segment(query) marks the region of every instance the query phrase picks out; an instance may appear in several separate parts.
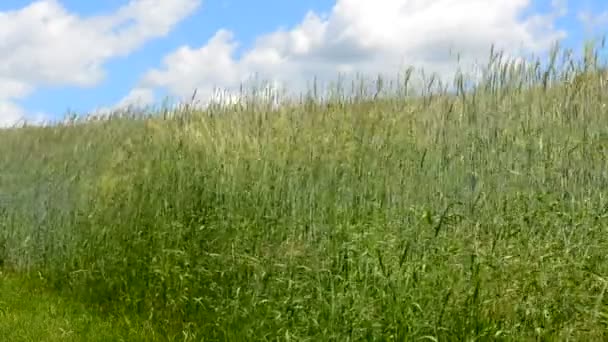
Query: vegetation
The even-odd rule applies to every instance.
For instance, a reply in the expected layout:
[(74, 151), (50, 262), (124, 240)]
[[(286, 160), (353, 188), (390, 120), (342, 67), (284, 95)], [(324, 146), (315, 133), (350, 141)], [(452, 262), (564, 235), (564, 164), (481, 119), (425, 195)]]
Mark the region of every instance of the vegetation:
[[(205, 111), (186, 106), (171, 115), (119, 118), (80, 125), (21, 128), (0, 132), (0, 260), (5, 270), (32, 287), (44, 290), (40, 306), (52, 295), (101, 319), (73, 337), (88, 341), (97, 328), (101, 339), (108, 326), (116, 326), (114, 339), (161, 340), (189, 341), (210, 340), (396, 340), (604, 340), (608, 338), (608, 198), (608, 86), (595, 50), (589, 47), (580, 62), (557, 50), (543, 63), (513, 63), (493, 53), (481, 79), (473, 87), (469, 78), (457, 73), (453, 85), (432, 81), (419, 98), (405, 95), (407, 76), (396, 89), (383, 89), (381, 78), (367, 91), (345, 97), (335, 90), (326, 102), (312, 96), (298, 104), (273, 109), (268, 103), (248, 101), (229, 107), (212, 106)], [(53, 318), (42, 315), (36, 329), (55, 329)], [(11, 333), (10, 324), (0, 319), (0, 333)], [(130, 320), (145, 328), (128, 328)]]
[(57, 341), (90, 341), (94, 342), (121, 341), (151, 341), (156, 338), (152, 327), (144, 322), (131, 320), (127, 317), (117, 315), (109, 316), (87, 309), (84, 304), (56, 295), (45, 289), (39, 287), (35, 287), (32, 281), (15, 274), (0, 274), (0, 336), (3, 341), (17, 342), (34, 341), (52, 342)]

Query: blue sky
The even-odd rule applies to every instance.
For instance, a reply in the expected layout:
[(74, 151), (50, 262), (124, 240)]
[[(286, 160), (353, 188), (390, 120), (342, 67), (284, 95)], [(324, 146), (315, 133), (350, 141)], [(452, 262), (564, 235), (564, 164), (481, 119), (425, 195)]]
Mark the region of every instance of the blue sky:
[[(126, 57), (114, 59), (107, 62), (107, 78), (94, 88), (85, 88), (70, 86), (54, 87), (37, 90), (21, 104), (29, 112), (47, 112), (59, 117), (69, 108), (80, 112), (90, 110), (101, 105), (108, 105), (118, 101), (134, 86), (138, 78), (148, 69), (158, 64), (163, 56), (183, 44), (202, 44), (220, 28), (231, 28), (245, 47), (251, 43), (257, 34), (272, 31), (282, 26), (286, 27), (298, 22), (307, 11), (312, 10), (321, 12), (330, 10), (334, 2), (326, 0), (306, 0), (289, 2), (280, 0), (265, 0), (260, 3), (241, 0), (221, 0), (217, 1), (208, 1), (190, 16), (177, 25), (168, 37), (148, 42), (143, 48)], [(71, 12), (84, 16), (89, 16), (112, 12), (129, 1), (123, 0), (89, 1), (65, 0), (60, 3)], [(0, 11), (15, 10), (27, 5), (30, 1), (5, 0), (0, 3)]]
[[(310, 10), (322, 12), (330, 10), (334, 2), (326, 0), (300, 0), (296, 1), (274, 0), (253, 1), (243, 0), (206, 1), (199, 9), (176, 26), (167, 38), (150, 41), (142, 48), (129, 56), (108, 61), (106, 65), (108, 74), (107, 78), (94, 88), (67, 87), (43, 89), (38, 90), (22, 104), (30, 112), (42, 111), (60, 115), (69, 107), (76, 111), (87, 111), (101, 105), (110, 105), (120, 100), (135, 84), (140, 76), (147, 70), (157, 65), (164, 55), (184, 44), (202, 44), (221, 28), (228, 28), (236, 33), (244, 48), (251, 44), (258, 34), (273, 31), (279, 27), (286, 27), (298, 23), (306, 12)], [(85, 16), (94, 15), (115, 10), (126, 3), (126, 0), (85, 1), (77, 0), (65, 0), (60, 2), (72, 12)], [(0, 4), (0, 10), (21, 8), (27, 1), (10, 0)]]
[[(167, 24), (167, 33), (151, 33), (120, 53), (105, 53), (89, 56), (91, 63), (96, 63), (103, 76), (97, 77), (83, 65), (88, 81), (78, 81), (76, 77), (55, 83), (49, 75), (23, 77), (23, 82), (31, 90), (4, 99), (13, 108), (19, 108), (26, 117), (34, 117), (38, 112), (49, 118), (61, 118), (68, 108), (82, 113), (101, 107), (111, 107), (118, 103), (134, 89), (145, 89), (155, 94), (154, 101), (160, 101), (164, 95), (181, 95), (185, 90), (178, 90), (180, 72), (172, 72), (180, 67), (162, 62), (181, 47), (189, 47), (189, 57), (175, 55), (174, 64), (179, 64), (182, 57), (193, 65), (199, 55), (201, 64), (212, 64), (213, 53), (203, 56), (196, 51), (206, 45), (222, 29), (231, 32), (230, 38), (219, 36), (216, 48), (220, 49), (235, 42), (239, 45), (225, 54), (216, 54), (227, 58), (222, 66), (234, 66), (240, 73), (224, 79), (222, 73), (228, 70), (204, 70), (205, 65), (191, 66), (183, 74), (183, 79), (193, 77), (191, 73), (199, 71), (202, 77), (184, 82), (199, 87), (215, 85), (234, 86), (235, 80), (250, 72), (264, 71), (270, 78), (282, 76), (289, 79), (310, 78), (311, 73), (322, 73), (343, 67), (374, 71), (374, 66), (384, 59), (377, 51), (389, 53), (390, 43), (378, 45), (368, 54), (362, 49), (386, 36), (394, 35), (395, 39), (386, 42), (415, 40), (408, 33), (416, 36), (434, 33), (433, 29), (423, 28), (416, 35), (415, 21), (425, 22), (434, 16), (430, 8), (410, 17), (406, 11), (400, 17), (387, 17), (395, 11), (387, 7), (414, 2), (406, 0), (386, 0), (387, 12), (380, 10), (369, 11), (369, 20), (392, 20), (401, 28), (393, 30), (387, 23), (384, 35), (380, 28), (366, 39), (366, 10), (359, 11), (356, 7), (370, 6), (361, 0), (330, 1), (326, 0), (257, 0), (179, 0), (191, 4), (191, 10), (175, 16), (174, 20)], [(528, 46), (536, 46), (545, 37), (561, 37), (565, 46), (581, 48), (583, 40), (600, 36), (608, 25), (608, 3), (600, 0), (570, 1), (543, 0), (531, 1), (515, 0), (497, 1), (485, 0), (489, 3), (525, 3), (514, 10), (500, 8), (495, 11), (495, 23), (489, 22), (480, 25), (480, 31), (496, 28), (496, 42), (507, 40), (513, 46), (520, 40), (529, 39)], [(84, 19), (101, 15), (112, 17), (128, 4), (127, 0), (86, 1), (66, 0), (51, 0), (29, 1), (3, 0), (0, 4), (0, 12), (10, 15), (36, 3), (52, 3), (52, 9), (45, 8), (51, 18), (63, 16)], [(475, 51), (474, 56), (487, 54), (492, 37), (463, 34), (462, 38), (454, 38), (454, 45), (478, 50), (486, 43), (486, 51)], [(518, 26), (518, 20), (530, 20), (533, 15), (545, 15), (545, 25), (533, 33), (523, 32), (508, 36), (510, 31), (519, 32), (526, 25)], [(354, 54), (359, 52), (366, 56), (355, 63), (327, 57), (330, 50)], [(52, 60), (59, 47), (42, 45), (32, 48), (38, 59), (48, 58)], [(419, 55), (412, 45), (431, 49), (422, 42), (402, 46), (400, 57)], [(257, 38), (281, 31), (293, 34), (282, 36), (269, 43), (260, 44)], [(0, 83), (5, 76), (13, 82), (22, 82), (20, 73), (0, 70)], [(258, 56), (268, 56), (272, 50), (282, 56), (281, 62), (262, 62)], [(297, 30), (312, 10), (316, 16), (309, 23), (310, 30)], [(308, 36), (303, 52), (294, 47), (303, 34)], [(36, 31), (28, 28), (24, 18), (12, 20), (12, 25), (24, 25), (26, 32)], [(439, 4), (433, 10), (440, 11), (442, 2), (447, 4), (450, 0), (428, 0)], [(38, 44), (39, 39), (23, 39), (23, 45)], [(469, 21), (474, 22), (485, 13), (471, 13)], [(153, 0), (134, 0), (150, 6), (160, 2)], [(2, 36), (3, 21), (7, 21), (7, 16), (0, 16), (0, 40)], [(75, 44), (72, 59), (82, 53)], [(506, 25), (500, 17), (505, 10), (508, 19)], [(16, 26), (15, 31), (8, 31), (5, 35), (25, 31)], [(338, 45), (333, 37), (347, 36)], [(372, 2), (378, 7), (384, 6), (381, 0)], [(324, 28), (323, 34), (317, 34), (314, 28)], [(65, 46), (61, 44), (61, 53), (69, 54)], [(358, 31), (361, 38), (360, 42), (353, 38)], [(462, 4), (480, 0), (461, 0)], [(454, 30), (455, 25), (446, 26), (446, 30)], [(433, 24), (441, 29), (441, 20)], [(437, 47), (444, 43), (437, 37)], [(85, 29), (88, 24), (73, 27)], [(62, 39), (60, 33), (51, 39)], [(429, 38), (428, 46), (433, 44), (433, 38)], [(466, 40), (481, 41), (474, 44)], [(401, 36), (395, 31), (404, 30)], [(100, 41), (107, 36), (99, 35)], [(48, 64), (49, 71), (54, 65)]]

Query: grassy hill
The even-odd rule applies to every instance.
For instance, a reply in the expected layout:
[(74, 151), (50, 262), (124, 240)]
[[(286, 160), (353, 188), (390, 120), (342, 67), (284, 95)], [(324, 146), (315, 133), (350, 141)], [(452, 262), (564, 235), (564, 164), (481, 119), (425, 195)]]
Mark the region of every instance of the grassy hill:
[[(604, 74), (588, 71), (589, 58), (579, 64), (553, 61), (542, 69), (494, 62), (478, 87), (465, 89), (463, 78), (456, 78), (454, 92), (436, 91), (415, 99), (399, 96), (335, 100), (323, 103), (312, 101), (273, 110), (263, 105), (216, 109), (215, 115), (186, 107), (171, 117), (121, 118), (73, 126), (31, 127), (0, 131), (0, 262), (5, 271), (29, 285), (110, 320), (120, 317), (117, 333), (131, 320), (143, 326), (141, 339), (176, 340), (456, 340), (489, 339), (522, 340), (542, 339), (605, 340), (608, 329), (608, 197), (608, 87)], [(92, 327), (102, 333), (109, 325), (99, 324)]]

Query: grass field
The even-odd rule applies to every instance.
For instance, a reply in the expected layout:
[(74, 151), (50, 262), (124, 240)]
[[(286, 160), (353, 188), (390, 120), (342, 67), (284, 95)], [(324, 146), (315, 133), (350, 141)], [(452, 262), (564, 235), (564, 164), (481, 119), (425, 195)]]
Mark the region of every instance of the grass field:
[(0, 132), (0, 263), (5, 271), (0, 283), (0, 331), (9, 340), (63, 340), (61, 334), (69, 334), (68, 340), (165, 340), (184, 341), (295, 340), (299, 341), (412, 340), (608, 340), (608, 90), (608, 80), (590, 49), (580, 62), (557, 50), (548, 62), (533, 66), (504, 62), (494, 54), (478, 87), (465, 90), (466, 80), (458, 75), (449, 94), (437, 83), (420, 97), (405, 97), (405, 84), (374, 99), (374, 88), (367, 96), (337, 97), (323, 103), (314, 99), (276, 109), (257, 101), (225, 109), (213, 107), (206, 112), (186, 107), (168, 117), (119, 118), (80, 125), (10, 129)]
[(113, 314), (109, 314), (89, 309), (83, 304), (65, 297), (60, 296), (45, 289), (31, 279), (13, 274), (0, 274), (0, 336), (3, 341), (19, 342), (42, 341), (92, 341), (149, 341), (159, 339), (150, 325), (142, 320), (131, 320), (128, 315), (121, 315), (117, 312)]

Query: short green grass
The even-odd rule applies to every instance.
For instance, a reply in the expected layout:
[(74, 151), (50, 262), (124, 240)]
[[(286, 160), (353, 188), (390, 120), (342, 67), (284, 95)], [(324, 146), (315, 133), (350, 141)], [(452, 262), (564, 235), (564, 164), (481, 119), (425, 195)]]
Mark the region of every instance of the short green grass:
[[(437, 81), (419, 98), (405, 98), (403, 83), (392, 93), (376, 81), (380, 95), (341, 97), (336, 90), (331, 101), (322, 104), (314, 98), (275, 110), (257, 100), (227, 109), (213, 107), (205, 112), (186, 107), (171, 115), (118, 119), (82, 125), (7, 130), (0, 134), (0, 263), (19, 276), (3, 284), (13, 296), (2, 300), (10, 318), (0, 323), (7, 340), (61, 338), (64, 333), (81, 340), (296, 340), (300, 341), (419, 340), (606, 340), (608, 336), (608, 156), (608, 84), (591, 48), (583, 60), (575, 61), (556, 50), (548, 63), (527, 68), (492, 56), (488, 71), (477, 88), (465, 90), (467, 82), (460, 74), (453, 82), (458, 92), (447, 94)], [(23, 293), (17, 279), (41, 291)]]
[(143, 323), (136, 324), (120, 316), (105, 315), (96, 310), (92, 310), (81, 303), (58, 295), (33, 284), (41, 285), (36, 282), (17, 274), (9, 274), (1, 273), (0, 278), (0, 335), (3, 341), (31, 341), (35, 342), (46, 341), (133, 341), (152, 341), (158, 338), (151, 327)]

